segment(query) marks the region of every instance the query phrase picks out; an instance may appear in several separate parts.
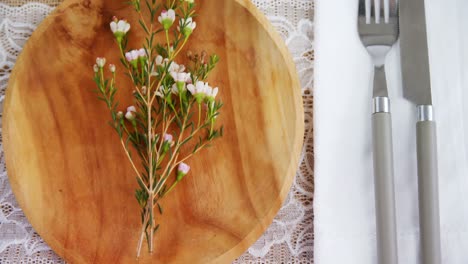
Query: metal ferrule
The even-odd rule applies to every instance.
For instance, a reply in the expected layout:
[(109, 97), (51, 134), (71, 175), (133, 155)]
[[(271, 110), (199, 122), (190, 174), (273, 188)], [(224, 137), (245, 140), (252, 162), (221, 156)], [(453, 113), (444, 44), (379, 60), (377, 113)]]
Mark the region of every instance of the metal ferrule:
[(418, 107), (417, 105), (418, 117), (418, 121), (434, 121), (433, 105), (420, 105)]
[(373, 100), (373, 113), (389, 113), (390, 111), (390, 101), (388, 97), (374, 97)]

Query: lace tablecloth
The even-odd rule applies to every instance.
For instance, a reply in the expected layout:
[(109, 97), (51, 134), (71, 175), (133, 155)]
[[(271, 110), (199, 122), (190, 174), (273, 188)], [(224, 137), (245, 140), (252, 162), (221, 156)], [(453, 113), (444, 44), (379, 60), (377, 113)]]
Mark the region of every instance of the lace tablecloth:
[[(313, 237), (313, 214), (312, 210), (313, 192), (313, 150), (312, 127), (313, 45), (313, 15), (314, 7), (313, 0), (252, 0), (267, 16), (280, 33), (288, 46), (296, 63), (302, 87), (305, 115), (305, 142), (300, 161), (300, 166), (291, 189), (281, 209), (271, 225), (258, 241), (254, 244), (241, 256), (233, 263), (298, 263), (305, 264), (312, 263)], [(11, 190), (6, 173), (2, 142), (0, 138), (0, 263), (65, 263), (47, 245), (33, 229), (19, 207)], [(3, 110), (3, 102), (8, 79), (17, 57), (26, 41), (37, 26), (61, 0), (42, 0), (43, 3), (33, 2), (23, 5), (27, 1), (21, 0), (0, 0), (0, 115)]]

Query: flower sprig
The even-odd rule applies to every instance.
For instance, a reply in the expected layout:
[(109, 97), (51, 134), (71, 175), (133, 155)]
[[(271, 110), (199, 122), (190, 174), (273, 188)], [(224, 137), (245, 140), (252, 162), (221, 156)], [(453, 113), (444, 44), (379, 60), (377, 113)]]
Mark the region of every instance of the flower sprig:
[[(197, 26), (195, 9), (196, 5), (194, 0), (169, 0), (159, 3), (155, 0), (131, 0), (130, 3), (139, 17), (139, 25), (146, 34), (142, 47), (127, 49), (130, 25), (127, 21), (114, 17), (110, 23), (110, 29), (115, 37), (124, 70), (133, 83), (133, 96), (134, 104), (123, 110), (119, 110), (119, 103), (114, 100), (118, 90), (116, 84), (116, 65), (109, 65), (108, 72), (105, 68), (106, 60), (98, 57), (94, 66), (94, 80), (97, 86), (98, 99), (104, 101), (111, 115), (110, 124), (117, 133), (121, 144), (134, 171), (139, 188), (134, 193), (141, 210), (142, 229), (136, 251), (139, 258), (143, 240), (146, 238), (149, 251), (153, 252), (153, 237), (159, 226), (156, 222), (155, 209), (162, 215), (163, 211), (160, 200), (173, 190), (186, 176), (190, 170), (188, 160), (203, 149), (210, 146), (213, 141), (223, 135), (223, 126), (217, 128), (216, 121), (223, 104), (217, 97), (220, 88), (211, 86), (207, 81), (209, 74), (215, 67), (219, 60), (218, 55), (211, 55), (208, 59), (205, 51), (198, 55), (188, 52), (185, 60), (177, 57), (184, 48)], [(164, 43), (156, 43), (155, 38), (158, 33), (164, 34)], [(180, 63), (184, 60), (189, 61), (187, 67)], [(149, 13), (149, 19), (143, 16), (144, 11)]]

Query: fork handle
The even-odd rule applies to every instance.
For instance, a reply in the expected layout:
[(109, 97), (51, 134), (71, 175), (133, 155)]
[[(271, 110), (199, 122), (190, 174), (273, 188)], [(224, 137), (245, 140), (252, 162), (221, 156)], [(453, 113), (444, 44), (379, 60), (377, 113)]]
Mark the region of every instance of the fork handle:
[(419, 116), (417, 124), (417, 149), (418, 171), (418, 185), (419, 207), (420, 227), (421, 233), (422, 263), (427, 264), (441, 264), (440, 227), (439, 205), (438, 184), (437, 151), (436, 128), (436, 124), (432, 116), (432, 106), (425, 105), (423, 106), (418, 106), (418, 110)]
[(394, 264), (398, 263), (396, 227), (396, 220), (394, 190), (394, 174), (393, 161), (392, 130), (389, 100), (387, 97), (374, 97), (374, 110), (372, 116), (373, 152), (374, 174), (375, 205), (376, 215), (377, 243), (378, 264)]

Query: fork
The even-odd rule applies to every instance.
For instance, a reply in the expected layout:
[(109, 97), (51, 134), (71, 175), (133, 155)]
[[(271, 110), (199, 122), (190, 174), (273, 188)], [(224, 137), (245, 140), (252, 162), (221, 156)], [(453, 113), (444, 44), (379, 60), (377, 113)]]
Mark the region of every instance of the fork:
[(377, 254), (379, 264), (394, 264), (398, 262), (396, 230), (396, 216), (395, 211), (393, 155), (390, 104), (386, 82), (385, 67), (385, 58), (398, 38), (399, 33), (398, 26), (398, 5), (396, 0), (359, 0), (358, 17), (358, 30), (361, 41), (372, 59), (374, 67), (372, 124), (374, 180), (376, 219), (377, 239)]

